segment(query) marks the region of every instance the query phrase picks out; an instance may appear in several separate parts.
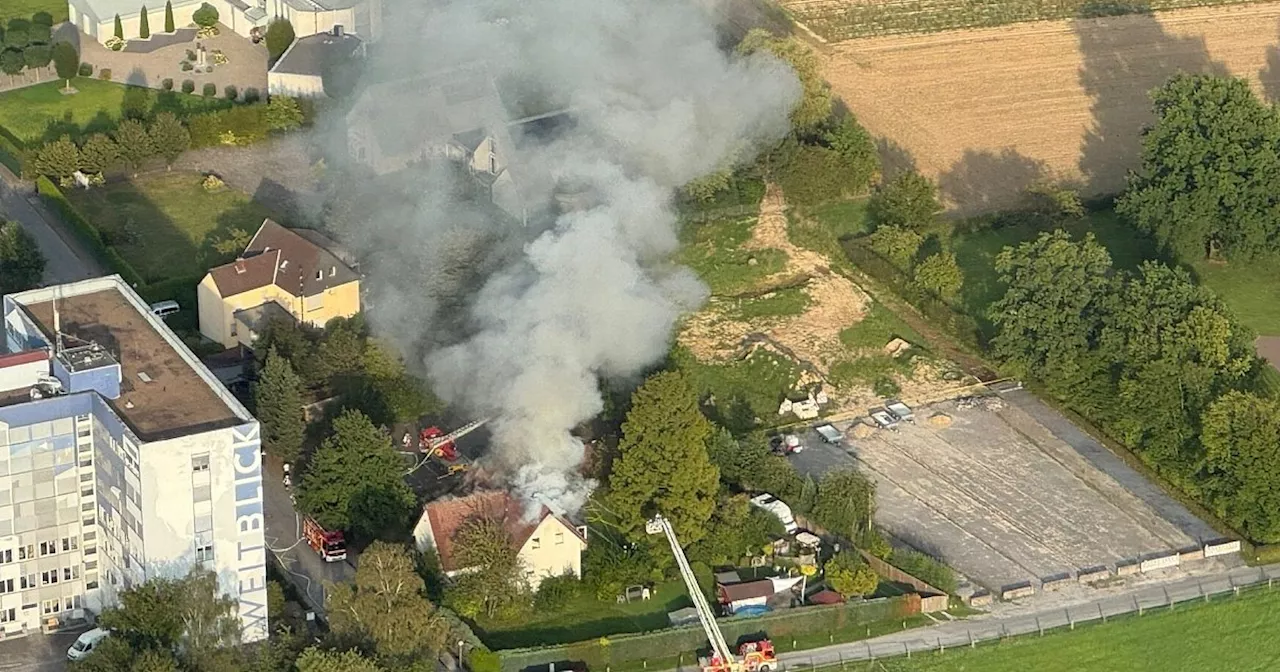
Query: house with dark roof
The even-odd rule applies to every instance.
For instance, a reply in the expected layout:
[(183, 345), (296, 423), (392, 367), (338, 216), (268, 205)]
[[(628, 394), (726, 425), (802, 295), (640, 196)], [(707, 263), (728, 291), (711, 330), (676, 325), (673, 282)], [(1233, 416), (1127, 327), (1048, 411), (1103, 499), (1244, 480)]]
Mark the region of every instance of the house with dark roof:
[(366, 86), (346, 116), (348, 150), (351, 158), (379, 175), (394, 173), (419, 163), (441, 159), (451, 161), (469, 175), (497, 207), (524, 225), (550, 204), (546, 203), (554, 185), (549, 174), (523, 157), (518, 144), (550, 120), (567, 114), (562, 110), (515, 120), (502, 99), (495, 79), (485, 63), (472, 62), (427, 75)]
[(475, 492), (465, 497), (450, 497), (428, 503), (414, 529), (415, 543), (420, 551), (435, 549), (445, 576), (452, 578), (476, 569), (460, 561), (455, 539), (459, 530), (470, 520), (485, 519), (500, 522), (518, 554), (528, 586), (535, 591), (544, 578), (569, 574), (581, 577), (581, 556), (587, 545), (586, 527), (574, 525), (568, 518), (544, 505), (535, 512), (528, 510), (525, 504), (504, 491), (488, 490)]
[(229, 348), (239, 345), (250, 346), (267, 323), (273, 319), (288, 319), (319, 328), (335, 317), (351, 317), (360, 311), (360, 277), (353, 257), (331, 240), (314, 230), (286, 228), (269, 219), (264, 221), (243, 252), (235, 261), (211, 269), (197, 288), (199, 324), (202, 335)]
[(268, 94), (305, 98), (327, 97), (323, 81), (333, 66), (364, 56), (366, 44), (357, 37), (345, 32), (339, 27), (333, 31), (295, 39), (268, 72)]

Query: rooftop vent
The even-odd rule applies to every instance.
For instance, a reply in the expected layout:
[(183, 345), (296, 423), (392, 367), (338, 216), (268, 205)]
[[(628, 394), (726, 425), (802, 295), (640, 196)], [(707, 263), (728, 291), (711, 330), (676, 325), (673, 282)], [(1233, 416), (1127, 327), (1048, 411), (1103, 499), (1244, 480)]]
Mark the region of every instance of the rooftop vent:
[(235, 272), (238, 274), (242, 274), (246, 272), (246, 269), (243, 260), (237, 260), (234, 265)]

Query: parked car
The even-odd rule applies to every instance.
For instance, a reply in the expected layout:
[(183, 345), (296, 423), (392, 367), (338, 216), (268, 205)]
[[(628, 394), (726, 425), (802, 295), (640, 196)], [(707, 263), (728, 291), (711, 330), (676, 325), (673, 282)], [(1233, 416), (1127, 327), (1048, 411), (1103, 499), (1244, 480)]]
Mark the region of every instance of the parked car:
[(885, 407), (889, 412), (902, 421), (910, 422), (914, 422), (914, 414), (911, 408), (901, 401), (895, 399), (885, 400)]
[(840, 431), (830, 424), (824, 424), (814, 428), (816, 432), (820, 435), (824, 442), (835, 445), (839, 445), (842, 441), (844, 437)]
[(81, 634), (67, 651), (67, 659), (71, 661), (80, 661), (86, 657), (104, 640), (110, 635), (110, 631), (102, 628), (95, 628)]
[(788, 434), (773, 437), (770, 442), (772, 452), (779, 455), (786, 455), (801, 452), (803, 449), (803, 445), (800, 441), (799, 436)]
[(871, 410), (870, 415), (874, 422), (880, 427), (884, 429), (895, 429), (899, 423), (899, 419), (887, 410), (882, 408), (879, 408)]
[(165, 300), (150, 305), (151, 312), (158, 317), (162, 318), (180, 311), (180, 306), (176, 301), (170, 300)]

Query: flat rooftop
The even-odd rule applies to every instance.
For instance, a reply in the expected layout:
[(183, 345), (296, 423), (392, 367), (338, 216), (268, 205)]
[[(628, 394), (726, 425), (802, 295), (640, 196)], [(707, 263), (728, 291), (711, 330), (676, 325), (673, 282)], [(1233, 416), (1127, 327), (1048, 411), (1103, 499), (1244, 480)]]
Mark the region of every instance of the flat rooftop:
[(276, 73), (322, 76), (331, 63), (338, 62), (351, 58), (361, 46), (361, 41), (358, 37), (348, 34), (338, 37), (328, 33), (320, 33), (295, 40), (270, 71)]
[[(142, 441), (154, 441), (241, 424), (245, 422), (173, 347), (120, 291), (114, 288), (58, 298), (61, 331), (64, 335), (64, 348), (95, 341), (121, 364), (121, 398), (106, 401)], [(53, 301), (24, 304), (25, 311), (53, 342)]]

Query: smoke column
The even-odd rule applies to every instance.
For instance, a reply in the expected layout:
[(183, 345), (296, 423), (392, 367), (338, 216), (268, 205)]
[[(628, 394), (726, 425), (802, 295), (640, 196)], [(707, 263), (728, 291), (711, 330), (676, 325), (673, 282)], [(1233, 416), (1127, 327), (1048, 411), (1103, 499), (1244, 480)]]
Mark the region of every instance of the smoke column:
[[(578, 511), (592, 487), (575, 475), (584, 450), (569, 430), (603, 410), (599, 379), (633, 377), (666, 355), (677, 319), (703, 302), (707, 291), (692, 273), (669, 262), (678, 242), (672, 199), (676, 188), (733, 160), (746, 160), (784, 135), (801, 87), (792, 72), (770, 56), (726, 56), (708, 16), (688, 0), (505, 0), (426, 7), (419, 1), (393, 0), (385, 11), (387, 35), (372, 53), (369, 76), (388, 80), (414, 69), (421, 73), (480, 60), (498, 82), (515, 82), (571, 109), (572, 128), (546, 140), (526, 139), (512, 163), (513, 173), (541, 204), (553, 207), (556, 184), (570, 184), (590, 194), (590, 205), (532, 221), (527, 227), (500, 220), (457, 196), (449, 178), (429, 169), (409, 197), (389, 201), (345, 239), (371, 260), (369, 314), (381, 332), (391, 334), (425, 371), (444, 400), (475, 415), (493, 416), (493, 459), (511, 486), (530, 502), (541, 498), (569, 511)], [(429, 101), (407, 83), (388, 104), (407, 124), (430, 123)]]

